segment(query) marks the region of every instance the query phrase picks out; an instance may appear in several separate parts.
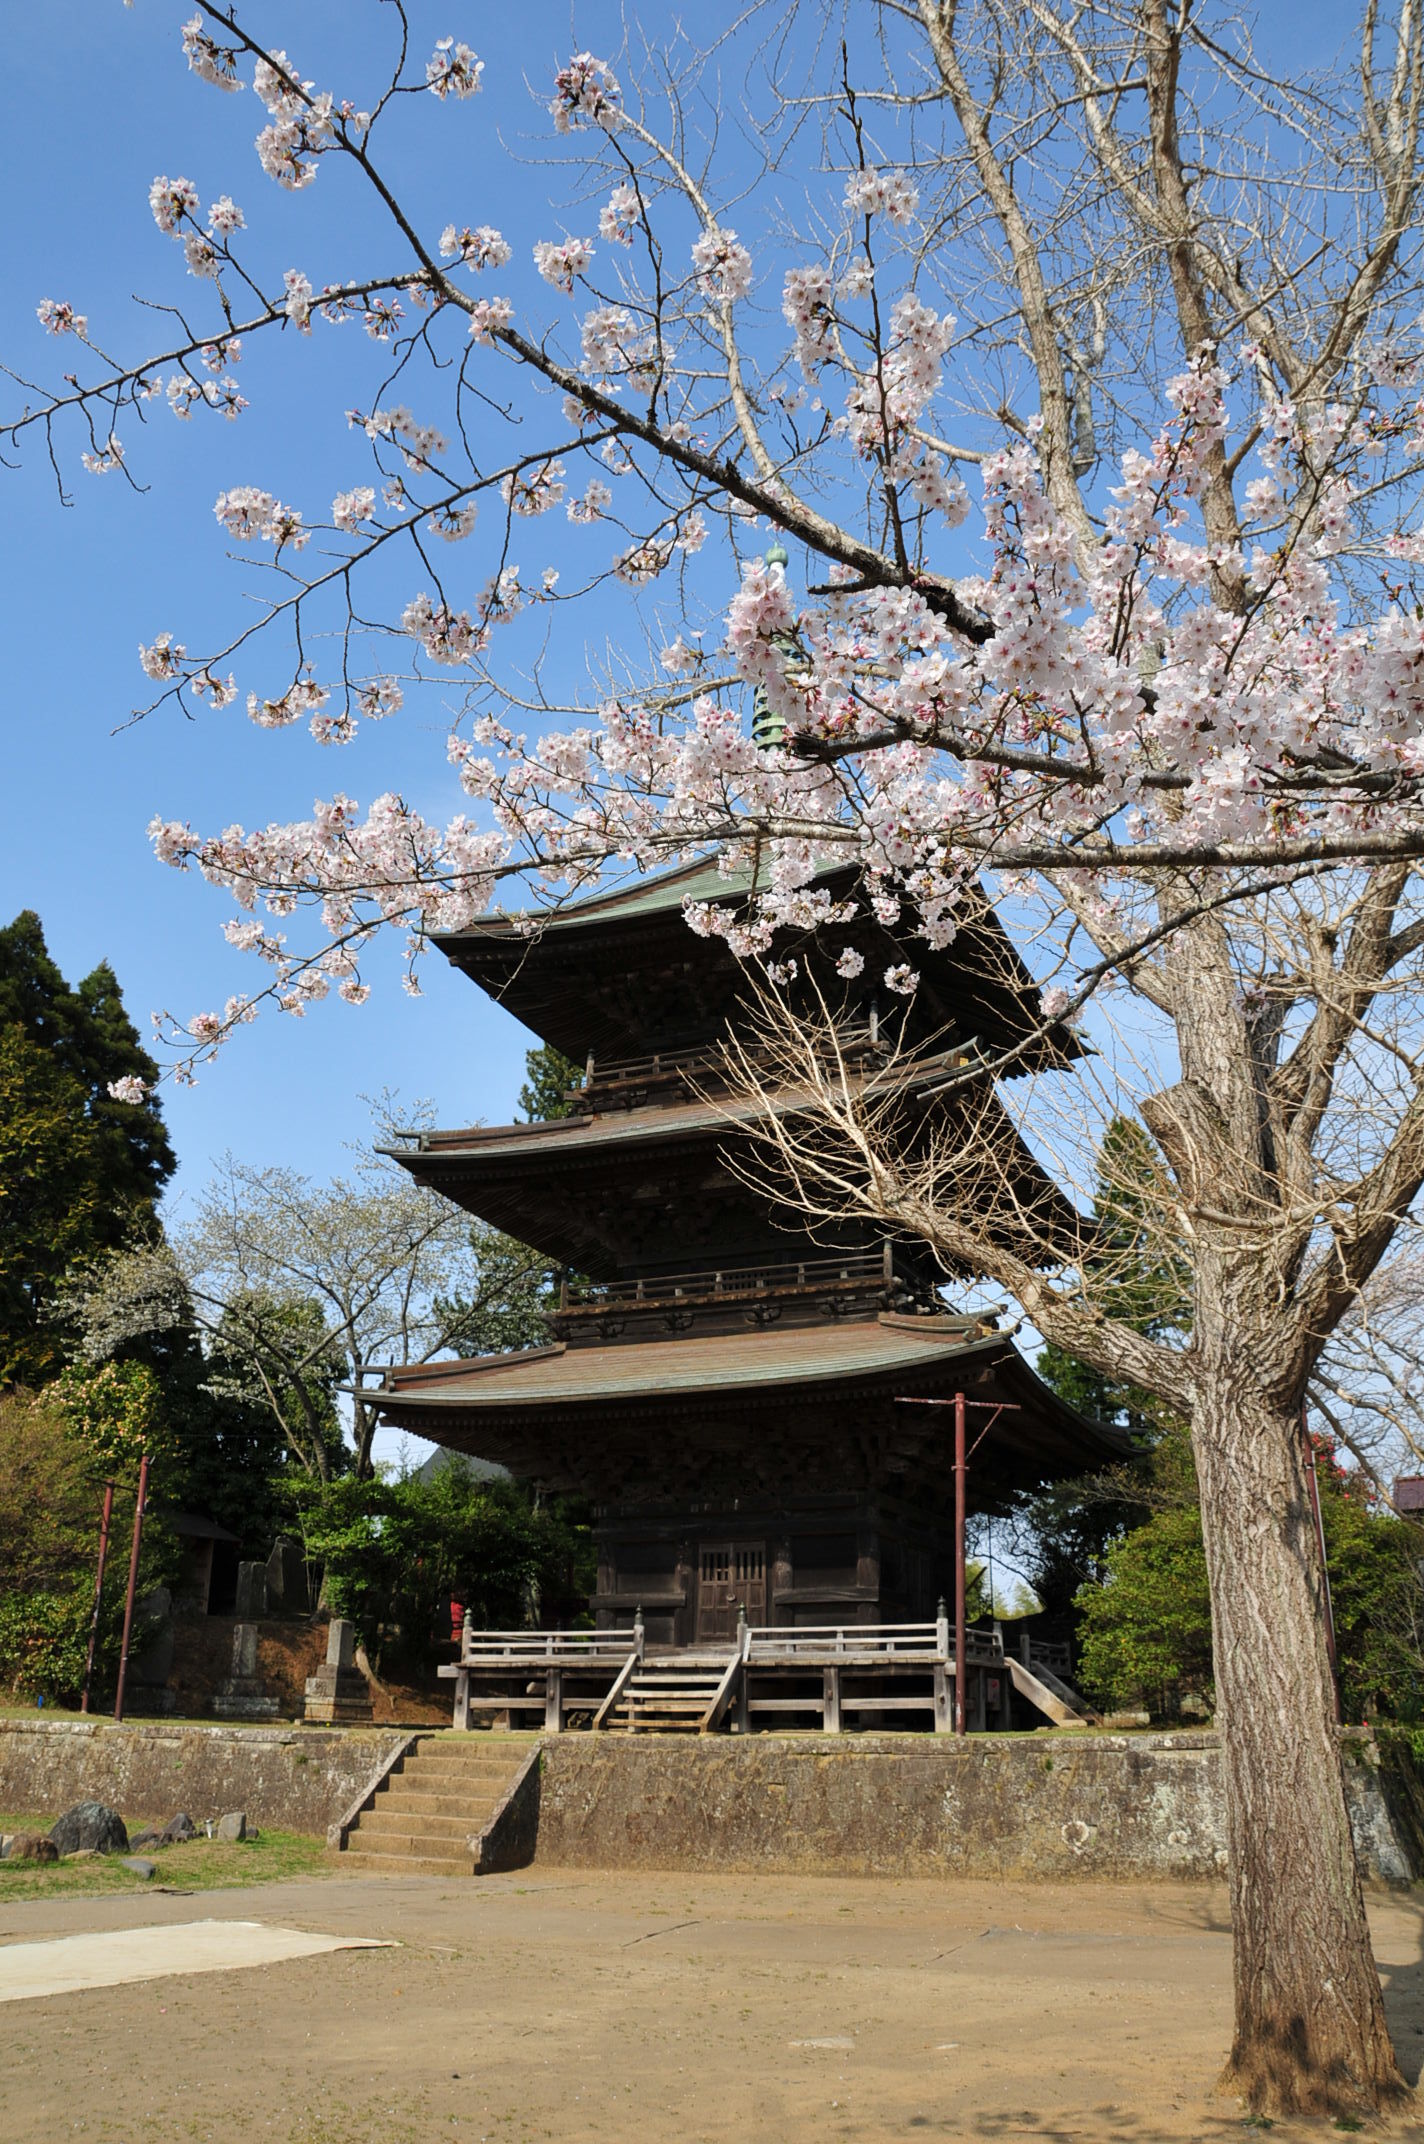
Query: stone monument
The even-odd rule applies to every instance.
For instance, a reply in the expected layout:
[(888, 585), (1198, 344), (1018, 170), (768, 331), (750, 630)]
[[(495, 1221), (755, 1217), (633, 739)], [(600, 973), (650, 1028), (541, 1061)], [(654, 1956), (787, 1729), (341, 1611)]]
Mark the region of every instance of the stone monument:
[(278, 1699), (266, 1695), (258, 1669), (259, 1618), (266, 1612), (265, 1568), (260, 1562), (239, 1563), (231, 1673), (212, 1698), (213, 1711), (221, 1717), (263, 1720), (279, 1716), (281, 1709)]
[(367, 1681), (355, 1664), (355, 1631), (351, 1622), (335, 1618), (329, 1626), (326, 1664), (305, 1681), (305, 1718), (308, 1723), (369, 1725), (373, 1723), (373, 1708)]

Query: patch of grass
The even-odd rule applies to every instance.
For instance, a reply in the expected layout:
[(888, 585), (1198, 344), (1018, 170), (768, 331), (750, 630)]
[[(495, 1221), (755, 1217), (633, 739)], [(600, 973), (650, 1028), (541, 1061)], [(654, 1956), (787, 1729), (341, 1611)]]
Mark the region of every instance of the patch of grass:
[[(323, 1841), (304, 1835), (263, 1828), (258, 1838), (238, 1843), (200, 1838), (186, 1844), (137, 1852), (155, 1863), (158, 1874), (148, 1881), (122, 1867), (120, 1856), (51, 1863), (0, 1861), (0, 1910), (10, 1902), (28, 1899), (141, 1891), (161, 1885), (185, 1891), (201, 1891), (334, 1874), (336, 1857), (327, 1855)], [(50, 1820), (35, 1817), (0, 1815), (0, 1831), (48, 1831)]]

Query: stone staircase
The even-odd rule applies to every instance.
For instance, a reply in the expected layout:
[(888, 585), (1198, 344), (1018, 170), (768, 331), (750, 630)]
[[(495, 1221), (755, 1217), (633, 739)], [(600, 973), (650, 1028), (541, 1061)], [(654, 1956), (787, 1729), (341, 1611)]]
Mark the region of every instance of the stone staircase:
[(480, 1835), (525, 1759), (533, 1738), (453, 1738), (445, 1733), (422, 1736), (399, 1770), (388, 1777), (351, 1828), (341, 1864), (361, 1873), (404, 1873), (469, 1877), (475, 1872), (471, 1839)]
[(678, 1662), (665, 1657), (653, 1663), (640, 1666), (633, 1674), (605, 1723), (609, 1731), (697, 1732), (726, 1674), (727, 1660)]

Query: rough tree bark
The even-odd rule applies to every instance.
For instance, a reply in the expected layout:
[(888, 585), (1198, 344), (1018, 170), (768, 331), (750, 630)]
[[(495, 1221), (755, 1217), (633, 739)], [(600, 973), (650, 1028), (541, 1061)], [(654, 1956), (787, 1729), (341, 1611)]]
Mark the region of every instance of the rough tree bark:
[(1234, 1955), (1235, 2034), (1222, 2084), (1255, 2107), (1302, 2114), (1337, 2113), (1348, 2103), (1368, 2110), (1409, 2096), (1394, 2057), (1370, 1941), (1343, 1783), (1332, 1679), (1323, 1632), (1320, 1570), (1297, 1409), (1265, 1399), (1239, 1348), (1223, 1347), (1212, 1365), (1202, 1365), (1192, 1423), (1213, 1614), (1214, 1663), (1227, 1824)]

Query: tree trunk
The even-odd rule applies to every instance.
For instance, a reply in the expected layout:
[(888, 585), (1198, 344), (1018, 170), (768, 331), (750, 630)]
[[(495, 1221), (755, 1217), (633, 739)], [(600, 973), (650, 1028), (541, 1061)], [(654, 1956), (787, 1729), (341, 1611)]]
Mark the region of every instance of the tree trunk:
[(1198, 1378), (1193, 1427), (1213, 1616), (1214, 1659), (1227, 1823), (1234, 1955), (1235, 2034), (1222, 2088), (1242, 2095), (1253, 2111), (1279, 2114), (1375, 2111), (1410, 2094), (1395, 2062), (1372, 1952), (1346, 1802), (1322, 1612), (1322, 1578), (1297, 1415), (1265, 1398), (1238, 1362)]

